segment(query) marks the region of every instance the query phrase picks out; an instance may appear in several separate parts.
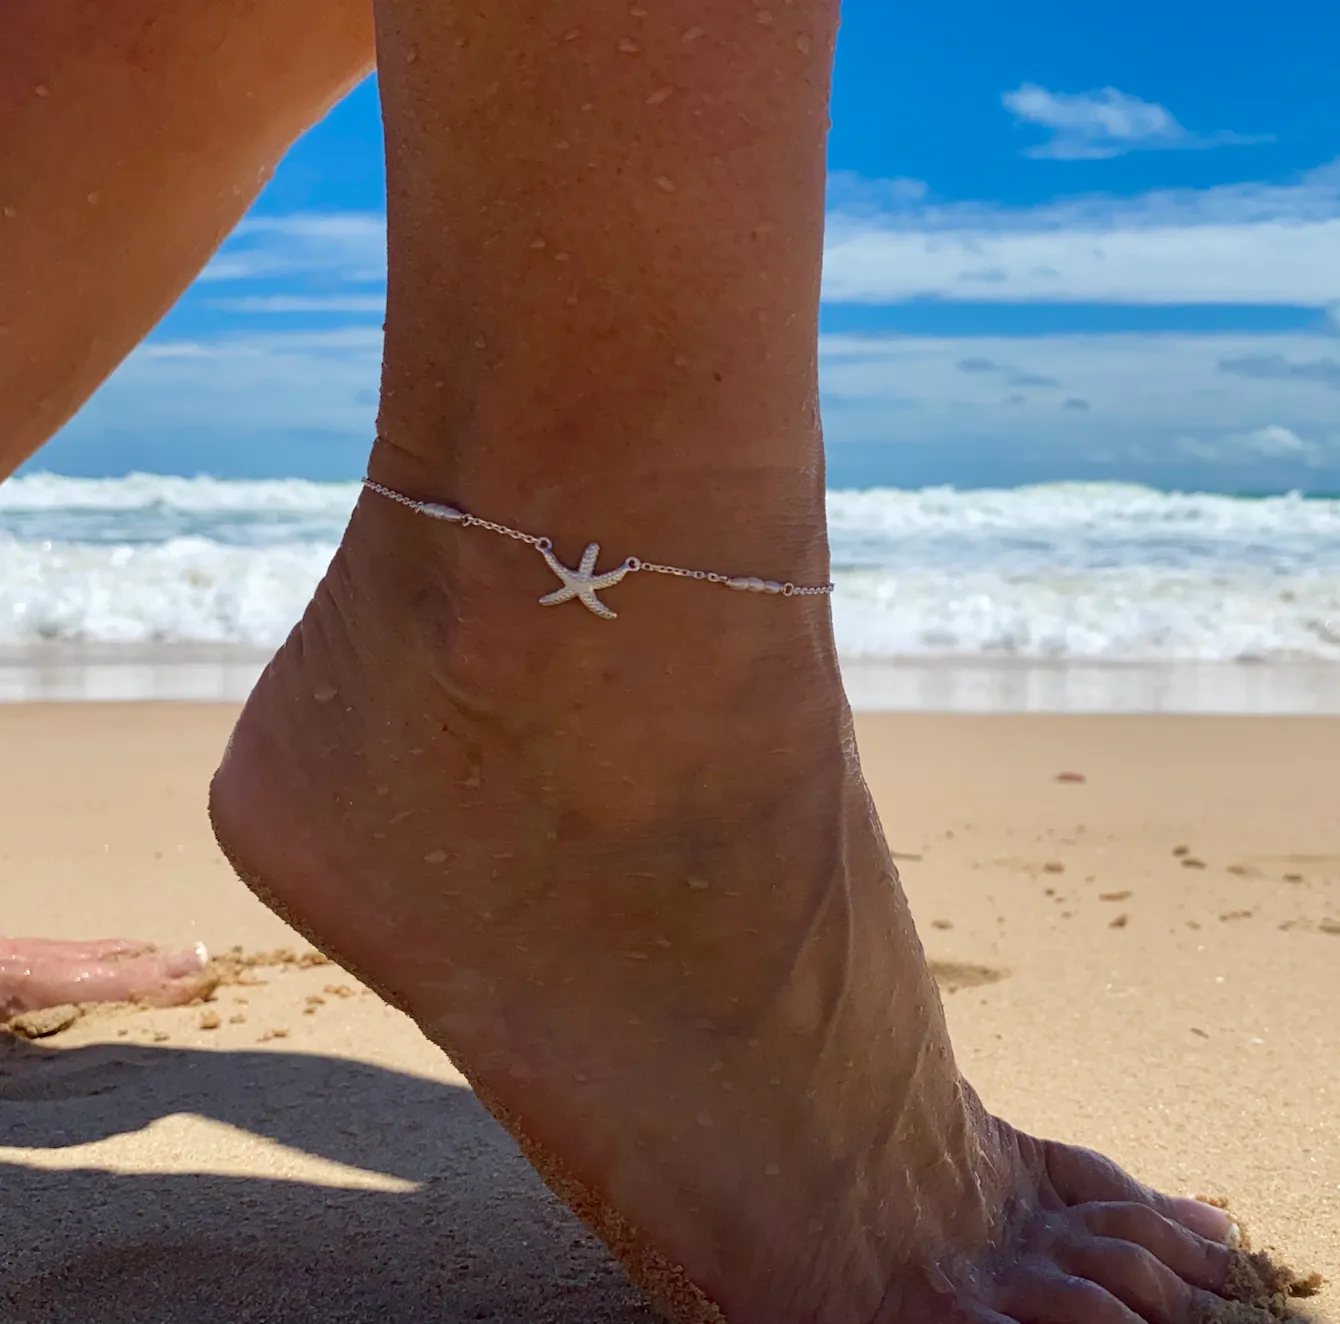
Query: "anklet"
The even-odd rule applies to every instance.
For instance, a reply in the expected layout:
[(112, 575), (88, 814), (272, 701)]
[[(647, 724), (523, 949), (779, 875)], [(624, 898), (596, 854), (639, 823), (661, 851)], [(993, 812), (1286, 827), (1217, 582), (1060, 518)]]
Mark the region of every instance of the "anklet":
[(596, 598), (596, 593), (617, 585), (629, 574), (642, 572), (660, 574), (718, 584), (734, 590), (786, 596), (818, 596), (832, 593), (834, 585), (805, 586), (753, 577), (734, 576), (649, 562), (632, 556), (611, 570), (597, 573), (596, 566), (600, 551), (598, 543), (588, 544), (577, 569), (566, 567), (553, 555), (551, 538), (537, 536), (469, 514), (453, 506), (417, 500), (365, 478), (364, 487), (417, 513), (464, 527), (478, 527), (535, 547), (563, 586), (538, 600), (540, 605), (553, 606), (576, 600), (601, 619), (613, 620), (618, 615)]

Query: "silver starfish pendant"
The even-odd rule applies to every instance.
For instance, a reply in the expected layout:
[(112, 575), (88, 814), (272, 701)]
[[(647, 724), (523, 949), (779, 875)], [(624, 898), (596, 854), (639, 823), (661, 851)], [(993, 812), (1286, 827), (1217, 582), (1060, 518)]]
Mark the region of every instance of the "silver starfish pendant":
[(599, 554), (599, 544), (593, 543), (586, 548), (578, 568), (574, 570), (563, 565), (547, 547), (541, 546), (539, 550), (550, 568), (562, 582), (562, 587), (538, 600), (540, 605), (555, 606), (576, 599), (596, 616), (608, 620), (616, 619), (617, 614), (602, 603), (595, 594), (619, 584), (633, 567), (626, 562), (609, 571), (597, 574), (595, 569)]

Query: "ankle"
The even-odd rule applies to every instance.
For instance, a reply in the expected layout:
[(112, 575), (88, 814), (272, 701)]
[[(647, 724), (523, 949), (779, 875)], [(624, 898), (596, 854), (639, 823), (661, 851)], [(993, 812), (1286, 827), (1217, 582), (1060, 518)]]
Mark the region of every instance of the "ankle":
[(612, 457), (599, 437), (551, 436), (544, 445), (493, 444), (485, 437), (467, 445), (424, 444), (417, 438), (378, 436), (369, 463), (369, 475), (386, 486), (417, 498), (453, 504), (476, 516), (575, 546), (578, 554), (590, 540), (600, 540), (606, 561), (634, 555), (644, 560), (801, 583), (826, 582), (828, 561), (823, 464), (818, 436), (780, 441), (769, 459), (738, 458), (729, 436), (713, 440), (708, 433), (679, 448), (628, 444)]
[(493, 682), (534, 687), (536, 671), (566, 676), (561, 689), (583, 676), (603, 686), (606, 704), (617, 672), (647, 669), (671, 682), (749, 675), (756, 685), (809, 686), (836, 676), (827, 596), (734, 592), (722, 581), (740, 576), (817, 588), (827, 584), (829, 568), (821, 476), (796, 469), (682, 468), (630, 465), (631, 473), (565, 473), (561, 481), (535, 482), (496, 466), (460, 467), (381, 440), (369, 468), (376, 481), (412, 497), (454, 505), (470, 514), (550, 541), (557, 562), (574, 569), (590, 543), (599, 543), (598, 574), (636, 561), (700, 572), (701, 577), (636, 571), (596, 596), (619, 619), (598, 621), (578, 600), (541, 608), (538, 599), (564, 586), (536, 548), (482, 528), (428, 519), (377, 494), (366, 497), (357, 518), (363, 544), (378, 548), (378, 561), (399, 560), (396, 578), (449, 600), (451, 629), (435, 651), (485, 662)]
[[(840, 759), (845, 703), (835, 661), (826, 598), (740, 593), (718, 585), (648, 574), (634, 575), (601, 596), (619, 618), (600, 621), (577, 602), (542, 608), (537, 601), (560, 584), (535, 550), (484, 530), (430, 520), (371, 493), (365, 497), (300, 639), (284, 653), (295, 692), (363, 694), (376, 702), (375, 720), (403, 733), (406, 746), (426, 745), (448, 729), (482, 748), (507, 749), (520, 777), (532, 766), (565, 785), (636, 779), (649, 789), (682, 776), (742, 792), (769, 780), (783, 751), (814, 768)], [(555, 550), (569, 566), (581, 556), (581, 546), (561, 541)], [(413, 696), (411, 709), (395, 712), (396, 695)], [(602, 550), (601, 567), (616, 562)], [(368, 719), (350, 718), (360, 732)]]

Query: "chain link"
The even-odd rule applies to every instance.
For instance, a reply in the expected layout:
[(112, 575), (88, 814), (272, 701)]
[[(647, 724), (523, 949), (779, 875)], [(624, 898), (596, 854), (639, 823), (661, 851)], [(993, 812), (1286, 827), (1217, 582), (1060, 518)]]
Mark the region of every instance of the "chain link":
[(369, 479), (365, 478), (362, 483), (365, 488), (411, 509), (420, 511), (427, 503), (414, 499)]
[[(738, 590), (791, 596), (819, 596), (831, 594), (836, 586), (832, 583), (812, 586), (800, 586), (790, 582), (769, 581), (754, 577), (738, 576), (649, 562), (629, 556), (622, 565), (627, 573), (645, 572), (723, 585)], [(542, 552), (551, 552), (553, 544), (549, 537), (539, 537), (511, 527), (470, 514), (452, 506), (414, 499), (365, 477), (363, 487), (423, 515), (468, 527), (481, 528), (531, 546)]]
[(498, 523), (490, 521), (471, 515), (466, 515), (461, 522), (465, 527), (479, 527), (537, 548), (547, 550), (553, 545), (549, 539), (537, 537)]

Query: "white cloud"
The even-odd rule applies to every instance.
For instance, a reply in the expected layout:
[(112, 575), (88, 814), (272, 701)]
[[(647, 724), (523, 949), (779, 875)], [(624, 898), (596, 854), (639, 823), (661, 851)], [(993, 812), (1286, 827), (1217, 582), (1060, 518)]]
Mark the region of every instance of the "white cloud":
[(385, 297), (376, 295), (292, 296), (285, 295), (257, 296), (207, 300), (207, 306), (222, 311), (243, 314), (346, 313), (376, 313), (385, 311)]
[(213, 283), (323, 274), (351, 283), (384, 283), (386, 276), (386, 224), (384, 215), (369, 213), (301, 213), (289, 216), (249, 218), (241, 222), (198, 279), (203, 282)]
[(1187, 457), (1215, 464), (1239, 464), (1262, 460), (1282, 460), (1299, 462), (1308, 467), (1317, 467), (1326, 461), (1328, 451), (1316, 442), (1302, 438), (1291, 429), (1277, 424), (1271, 424), (1243, 433), (1227, 433), (1210, 440), (1190, 436), (1178, 438), (1176, 444), (1178, 450)]
[(381, 362), (382, 334), (376, 327), (346, 327), (320, 331), (239, 334), (207, 338), (149, 341), (135, 350), (70, 426), (79, 435), (96, 428), (132, 431), (201, 427), (238, 438), (283, 428), (371, 434)]
[(1136, 150), (1201, 149), (1224, 145), (1242, 145), (1270, 140), (1226, 131), (1205, 135), (1190, 132), (1164, 107), (1110, 87), (1078, 94), (1058, 93), (1028, 82), (1002, 96), (1003, 103), (1021, 122), (1051, 130), (1051, 139), (1026, 151), (1027, 156), (1062, 160), (1105, 159)]
[(1276, 424), (1271, 424), (1240, 435), (1240, 440), (1244, 448), (1253, 454), (1271, 457), (1294, 457), (1314, 459), (1320, 456), (1320, 449), (1314, 442), (1303, 439), (1290, 429)]
[(1260, 353), (1221, 361), (1221, 370), (1246, 377), (1321, 384), (1335, 390), (1340, 390), (1340, 359), (1330, 356), (1307, 361), (1294, 361), (1279, 353)]
[[(1182, 441), (1195, 437), (1204, 449), (1195, 458), (1237, 457), (1282, 462), (1340, 464), (1340, 409), (1335, 392), (1321, 382), (1241, 375), (1224, 369), (1224, 363), (1272, 352), (1291, 362), (1315, 362), (1333, 342), (1319, 336), (1109, 334), (1020, 337), (825, 336), (820, 344), (826, 427), (831, 440), (942, 445), (971, 442), (1064, 450), (1082, 460), (1100, 452), (1155, 461), (1190, 456)], [(1047, 385), (1017, 386), (1012, 383), (1032, 379)]]
[(929, 186), (923, 181), (910, 178), (870, 179), (850, 171), (835, 170), (830, 173), (827, 184), (828, 204), (831, 209), (845, 214), (858, 215), (884, 212), (923, 201), (929, 195)]
[(1292, 304), (1324, 308), (1340, 305), (1340, 163), (1331, 163), (1288, 185), (1251, 183), (1200, 190), (1164, 190), (1125, 199), (1100, 195), (1071, 198), (1029, 208), (1002, 208), (979, 203), (940, 204), (901, 190), (908, 200), (899, 203), (875, 182), (845, 181), (829, 217), (824, 293), (828, 302), (888, 303), (917, 298), (1004, 302), (1035, 301), (1135, 304), (1203, 303)]

